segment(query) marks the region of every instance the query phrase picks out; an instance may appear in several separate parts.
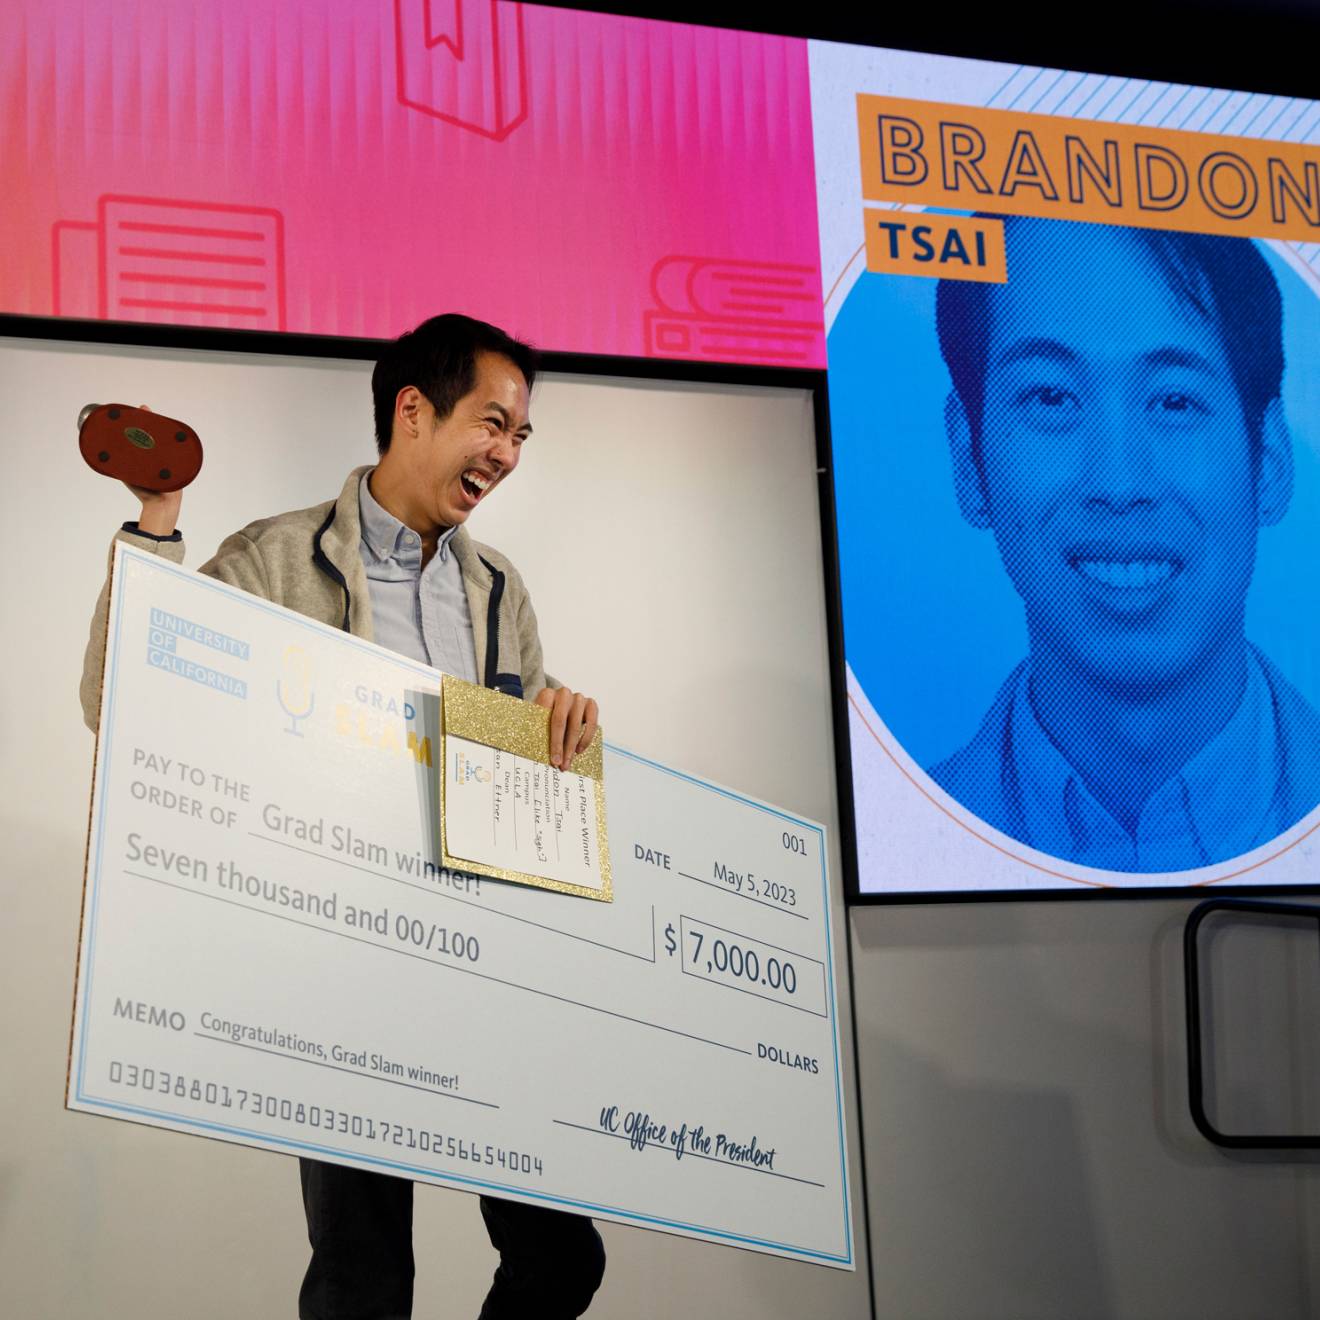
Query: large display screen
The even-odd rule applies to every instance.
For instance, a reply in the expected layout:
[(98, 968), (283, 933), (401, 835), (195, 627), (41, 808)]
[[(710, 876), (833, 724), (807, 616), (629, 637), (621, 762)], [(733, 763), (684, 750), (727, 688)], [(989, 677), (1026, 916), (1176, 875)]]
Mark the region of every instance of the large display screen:
[(491, 0), (309, 0), (297, 5), (18, 0), (0, 68), (8, 119), (0, 162), (0, 313), (375, 338), (393, 336), (439, 310), (465, 310), (557, 351), (828, 371), (847, 705), (858, 863), (856, 896), (1315, 885), (1312, 833), (1320, 823), (1320, 369), (1320, 102), (730, 31)]
[(1314, 835), (1320, 815), (1320, 264), (1320, 103), (813, 43), (810, 60), (821, 219), (835, 480), (860, 891), (864, 895), (1227, 885), (1314, 885)]
[(222, 5), (189, 0), (7, 0), (0, 63), (4, 148), (0, 155), (0, 312), (351, 337), (390, 338), (439, 310), (466, 311), (554, 351), (816, 368), (825, 366), (805, 41), (492, 0), (226, 0)]

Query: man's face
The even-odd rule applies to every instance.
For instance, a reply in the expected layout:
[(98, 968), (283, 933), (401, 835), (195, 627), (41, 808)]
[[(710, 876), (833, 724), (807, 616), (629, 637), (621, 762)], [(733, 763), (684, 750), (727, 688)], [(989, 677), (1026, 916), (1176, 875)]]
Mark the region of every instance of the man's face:
[(1256, 481), (1244, 413), (1215, 324), (1180, 299), (1131, 237), (1096, 225), (1012, 225), (1008, 254), (1010, 282), (993, 290), (980, 459), (981, 498), (1006, 569), (1024, 604), (1033, 653), (1044, 649), (1098, 681), (1150, 696), (1209, 656), (1219, 642), (1242, 634), (1244, 602), (1253, 571), (1258, 519)]
[(420, 434), (414, 451), (413, 473), (425, 510), (437, 527), (463, 524), (471, 512), (517, 467), (523, 442), (530, 433), (528, 385), (520, 369), (509, 359), (496, 353), (482, 352), (476, 356), (474, 389), (460, 399), (448, 417), (437, 421), (434, 408), (423, 398), (420, 404)]

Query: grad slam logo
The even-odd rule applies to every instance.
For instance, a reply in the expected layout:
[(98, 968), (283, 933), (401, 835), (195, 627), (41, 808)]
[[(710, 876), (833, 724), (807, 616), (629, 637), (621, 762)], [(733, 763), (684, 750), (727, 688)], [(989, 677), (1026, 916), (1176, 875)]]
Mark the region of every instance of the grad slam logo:
[(492, 776), (489, 770), (471, 760), (463, 750), (455, 750), (454, 757), (454, 777), (453, 781), (456, 785), (463, 786), (474, 782), (485, 784), (492, 782)]
[(308, 653), (300, 646), (291, 644), (285, 647), (281, 660), (281, 672), (276, 684), (276, 693), (280, 706), (291, 722), (284, 732), (299, 737), (303, 736), (298, 724), (311, 716), (315, 709), (316, 694), (312, 684), (312, 665)]

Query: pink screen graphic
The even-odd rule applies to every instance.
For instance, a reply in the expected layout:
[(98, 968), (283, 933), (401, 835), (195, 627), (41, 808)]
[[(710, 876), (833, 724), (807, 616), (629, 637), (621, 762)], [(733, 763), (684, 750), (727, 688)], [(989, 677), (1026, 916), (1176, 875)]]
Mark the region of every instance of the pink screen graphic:
[(391, 337), (439, 310), (465, 310), (554, 350), (820, 367), (824, 358), (806, 45), (801, 41), (486, 0), (345, 0), (98, 3), (94, 0), (14, 0), (0, 57), (7, 143), (0, 161), (0, 311), (370, 337)]

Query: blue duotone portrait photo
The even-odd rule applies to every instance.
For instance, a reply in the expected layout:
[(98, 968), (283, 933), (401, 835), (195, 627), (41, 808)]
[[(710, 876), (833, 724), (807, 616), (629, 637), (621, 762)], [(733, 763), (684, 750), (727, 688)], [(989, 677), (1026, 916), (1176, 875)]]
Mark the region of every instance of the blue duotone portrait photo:
[(1171, 873), (1216, 866), (1272, 843), (1320, 804), (1320, 727), (1315, 640), (1320, 478), (1313, 438), (1320, 407), (1313, 363), (1320, 348), (1320, 300), (1305, 278), (1267, 245), (1244, 239), (1023, 218), (1006, 218), (1007, 284), (863, 274), (830, 329), (831, 396), (847, 663), (869, 702), (915, 765), (969, 814), (1027, 847), (1072, 864), (1124, 873)]

